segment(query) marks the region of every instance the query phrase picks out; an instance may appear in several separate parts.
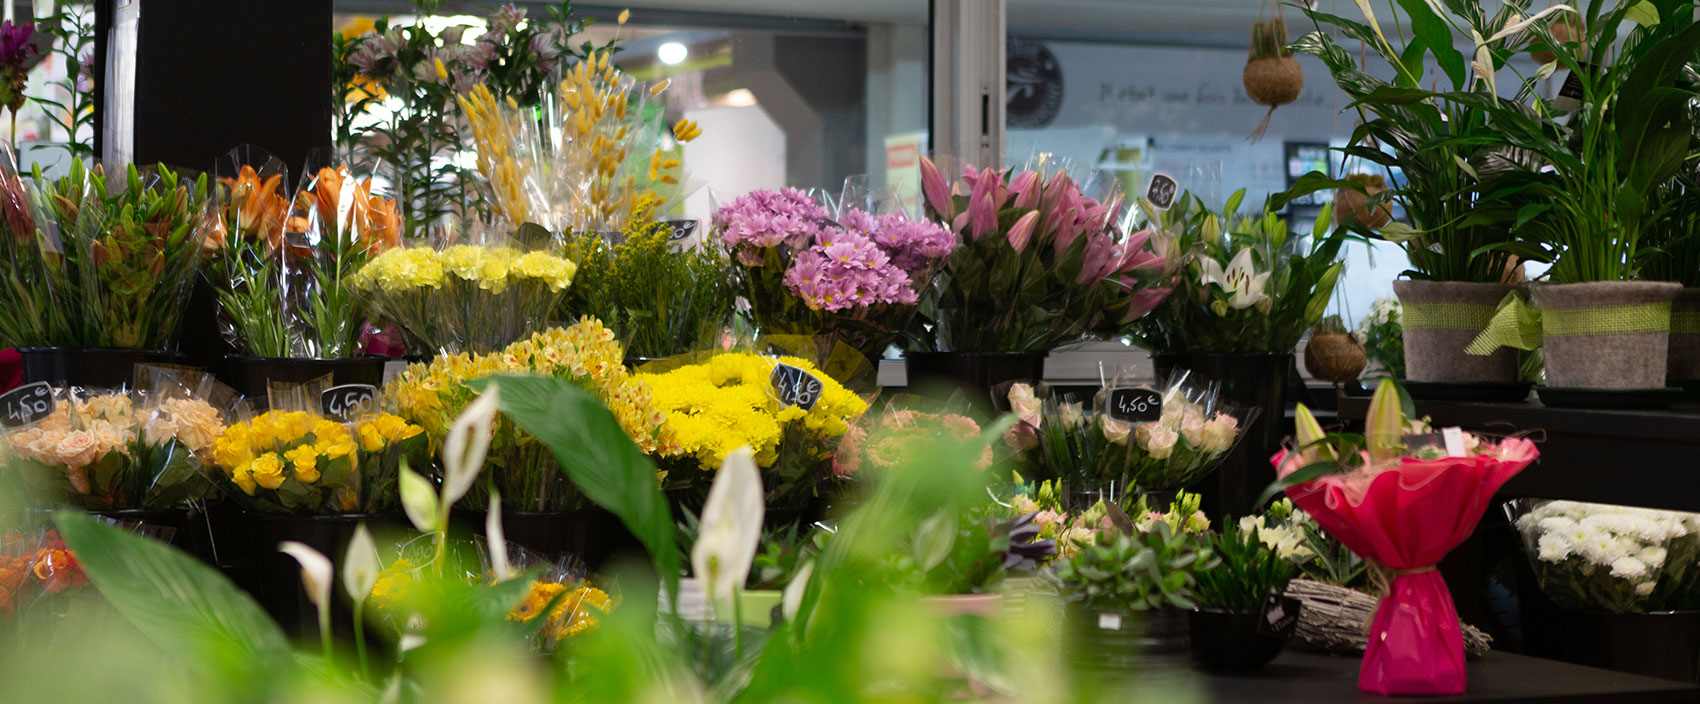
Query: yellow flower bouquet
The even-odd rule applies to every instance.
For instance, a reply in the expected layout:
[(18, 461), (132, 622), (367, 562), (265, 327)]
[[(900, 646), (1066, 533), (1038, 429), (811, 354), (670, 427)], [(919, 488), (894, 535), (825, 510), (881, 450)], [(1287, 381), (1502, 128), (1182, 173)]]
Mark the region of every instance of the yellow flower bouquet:
[(394, 248), (375, 257), (347, 280), (351, 286), (381, 317), (400, 326), (409, 338), (410, 346), (446, 354), (461, 352), (480, 354), (494, 352), (516, 340), (548, 318), (576, 274), (575, 263), (549, 250), (523, 251), (514, 247), (461, 244), (438, 250), (420, 247)]
[[(663, 467), (681, 463), (698, 471), (669, 472), (669, 489), (690, 497), (703, 495), (729, 452), (746, 445), (754, 449), (757, 463), (762, 467), (770, 504), (795, 507), (816, 495), (819, 479), (830, 473), (827, 467), (837, 441), (868, 408), (868, 403), (802, 357), (769, 357), (747, 352), (728, 352), (658, 373), (638, 374), (637, 380), (651, 388), (656, 404), (666, 412), (666, 431), (683, 457), (670, 461), (663, 455)], [(819, 383), (802, 392), (782, 388), (810, 378)], [(807, 377), (779, 371), (783, 367), (799, 371)]]
[[(478, 394), (468, 382), (504, 374), (528, 374), (568, 379), (598, 397), (613, 413), (634, 443), (650, 453), (665, 455), (676, 451), (663, 425), (666, 415), (652, 402), (650, 388), (634, 380), (623, 366), (623, 351), (610, 329), (589, 318), (569, 327), (546, 329), (493, 354), (470, 355), (463, 353), (440, 356), (429, 364), (412, 364), (385, 387), (386, 402), (402, 416), (424, 428), (433, 448), (440, 447), (452, 422)], [(485, 466), (503, 495), (504, 505), (520, 511), (549, 512), (579, 508), (581, 496), (561, 472), (547, 449), (504, 417), (497, 416)], [(480, 480), (464, 501), (468, 508), (483, 508), (487, 499), (486, 483)]]
[[(215, 438), (224, 430), (224, 411), (233, 393), (206, 375), (184, 374), (150, 385), (150, 390), (102, 393), (73, 389), (50, 390), (43, 387), (36, 401), (40, 416), (0, 434), (0, 461), (8, 480), (22, 483), (16, 487), (35, 498), (93, 510), (174, 508), (209, 496), (214, 489), (205, 467)], [(198, 383), (192, 388), (184, 384), (189, 378)]]
[(219, 478), (229, 494), (247, 508), (265, 513), (304, 514), (370, 513), (393, 509), (398, 503), (397, 481), (400, 463), (405, 458), (422, 461), (426, 444), (422, 427), (390, 414), (370, 414), (346, 425), (307, 411), (271, 410), (227, 427), (215, 442), (213, 455)]

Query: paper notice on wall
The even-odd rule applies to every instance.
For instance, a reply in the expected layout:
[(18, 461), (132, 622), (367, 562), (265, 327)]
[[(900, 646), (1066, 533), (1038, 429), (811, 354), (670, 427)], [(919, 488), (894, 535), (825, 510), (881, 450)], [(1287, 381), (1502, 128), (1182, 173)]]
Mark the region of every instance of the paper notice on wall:
[(915, 131), (890, 135), (885, 138), (885, 181), (888, 187), (902, 202), (904, 211), (912, 215), (920, 215), (920, 159), (927, 141), (927, 131)]

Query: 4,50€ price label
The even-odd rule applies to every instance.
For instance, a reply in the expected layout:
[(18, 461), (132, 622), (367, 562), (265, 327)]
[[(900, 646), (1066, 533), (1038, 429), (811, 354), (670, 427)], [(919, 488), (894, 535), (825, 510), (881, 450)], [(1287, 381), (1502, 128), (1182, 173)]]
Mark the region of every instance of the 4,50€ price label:
[(1124, 422), (1135, 423), (1152, 422), (1161, 420), (1163, 394), (1155, 389), (1132, 387), (1119, 387), (1110, 389), (1106, 411), (1112, 419)]
[(352, 421), (373, 408), (377, 390), (373, 385), (361, 384), (351, 384), (329, 388), (320, 395), (323, 415), (341, 422)]
[(0, 396), (0, 427), (10, 429), (23, 428), (33, 425), (54, 412), (56, 404), (52, 387), (46, 382), (38, 382), (22, 386)]
[(823, 383), (815, 376), (795, 366), (784, 364), (778, 364), (769, 379), (774, 392), (782, 404), (812, 410), (819, 400), (824, 389)]

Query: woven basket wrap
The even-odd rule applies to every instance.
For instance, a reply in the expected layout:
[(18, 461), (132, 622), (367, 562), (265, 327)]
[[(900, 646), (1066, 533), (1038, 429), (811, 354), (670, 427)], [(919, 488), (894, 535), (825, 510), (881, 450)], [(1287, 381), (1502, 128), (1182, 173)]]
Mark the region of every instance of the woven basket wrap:
[(1679, 293), (1672, 306), (1671, 331), (1667, 356), (1667, 377), (1672, 380), (1700, 380), (1700, 288), (1686, 288)]
[(1672, 302), (1681, 290), (1680, 284), (1655, 282), (1596, 282), (1579, 284), (1541, 285), (1532, 287), (1533, 302), (1541, 309), (1542, 335), (1548, 387), (1610, 389), (1638, 389), (1659, 388), (1665, 386)]
[[(1379, 601), (1377, 597), (1364, 592), (1306, 579), (1294, 579), (1289, 584), (1285, 595), (1301, 602), (1300, 616), (1294, 637), (1314, 647), (1337, 653), (1360, 653), (1367, 647), (1367, 632)], [(1476, 628), (1461, 622), (1467, 656), (1478, 657), (1491, 650), (1492, 637)]]
[(1402, 319), (1407, 379), (1421, 382), (1510, 382), (1518, 379), (1518, 350), (1502, 349), (1486, 356), (1468, 356), (1464, 350), (1486, 326), (1501, 301), (1514, 287), (1509, 284), (1395, 280), (1392, 286), (1402, 305)]

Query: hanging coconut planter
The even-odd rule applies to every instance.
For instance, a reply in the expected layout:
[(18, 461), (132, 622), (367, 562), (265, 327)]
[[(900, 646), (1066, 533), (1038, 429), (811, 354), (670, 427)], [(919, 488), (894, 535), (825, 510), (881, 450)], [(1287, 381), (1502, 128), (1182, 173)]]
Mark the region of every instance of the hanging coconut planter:
[(1352, 223), (1369, 230), (1378, 230), (1392, 221), (1392, 206), (1390, 202), (1383, 201), (1371, 206), (1369, 202), (1371, 198), (1387, 190), (1385, 179), (1380, 175), (1361, 173), (1348, 175), (1345, 180), (1363, 188), (1363, 192), (1349, 187), (1335, 190), (1333, 216), (1335, 225)]
[(1367, 358), (1362, 343), (1346, 331), (1338, 315), (1325, 318), (1313, 327), (1310, 338), (1305, 347), (1304, 358), (1306, 368), (1314, 378), (1339, 385), (1356, 380), (1367, 365)]
[(1275, 109), (1298, 100), (1304, 86), (1303, 68), (1287, 48), (1288, 34), (1283, 18), (1277, 16), (1270, 22), (1258, 21), (1252, 28), (1250, 56), (1243, 72), (1243, 84), (1247, 95), (1257, 104), (1268, 106), (1269, 110), (1249, 138), (1253, 142), (1260, 140), (1266, 131)]

